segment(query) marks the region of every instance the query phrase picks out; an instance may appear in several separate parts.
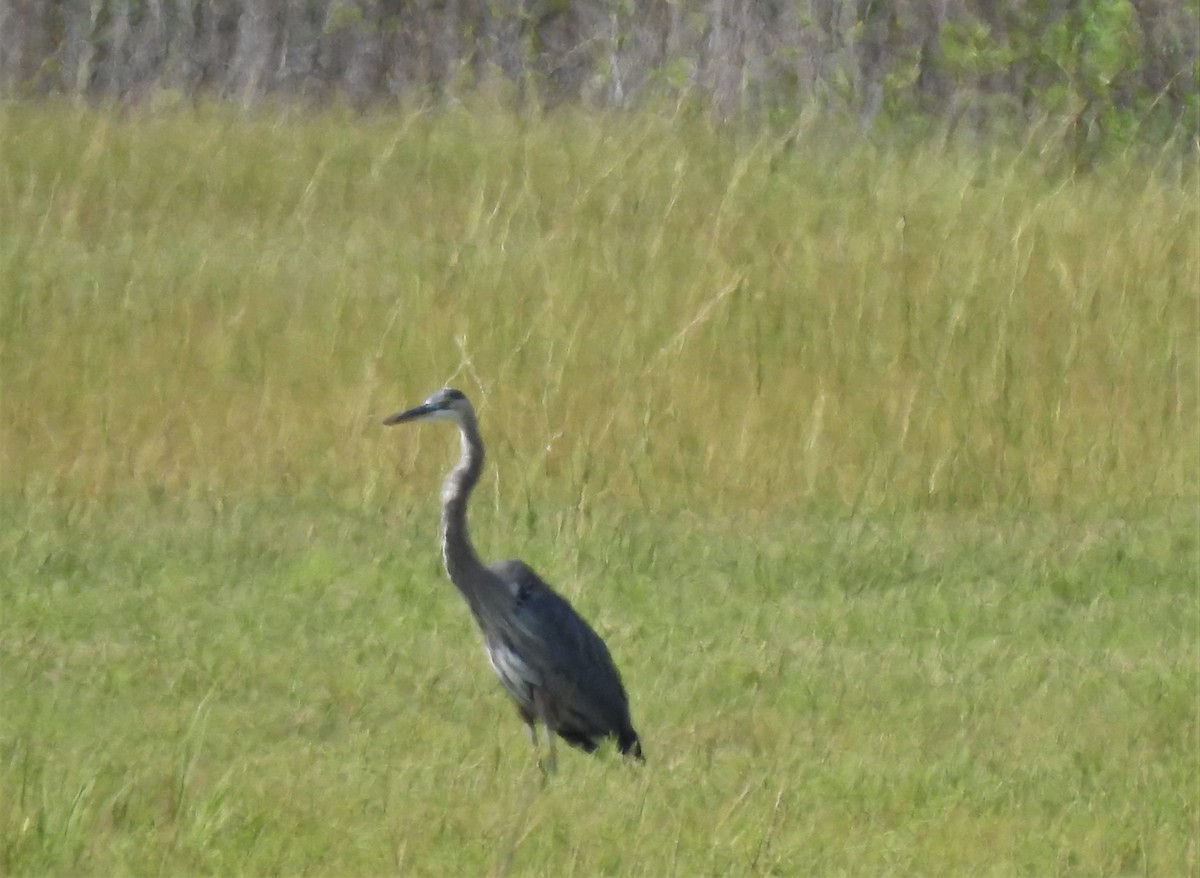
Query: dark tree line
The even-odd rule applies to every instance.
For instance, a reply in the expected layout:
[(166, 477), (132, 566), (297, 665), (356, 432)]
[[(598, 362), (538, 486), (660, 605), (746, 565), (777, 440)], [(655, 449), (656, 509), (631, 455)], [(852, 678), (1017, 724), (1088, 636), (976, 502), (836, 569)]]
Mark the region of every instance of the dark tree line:
[(522, 99), (621, 106), (664, 96), (701, 97), (722, 114), (821, 107), (855, 114), (868, 123), (879, 113), (924, 113), (971, 124), (999, 116), (1011, 120), (1058, 113), (1118, 132), (1131, 127), (1195, 127), (1200, 105), (1200, 13), (1194, 0), (619, 0), (0, 0), (0, 91), (8, 95), (71, 94), (127, 101), (164, 89), (188, 95), (214, 94), (250, 102), (269, 96), (319, 99), (335, 95), (361, 105), (388, 99), (436, 99), (468, 88), (497, 86)]

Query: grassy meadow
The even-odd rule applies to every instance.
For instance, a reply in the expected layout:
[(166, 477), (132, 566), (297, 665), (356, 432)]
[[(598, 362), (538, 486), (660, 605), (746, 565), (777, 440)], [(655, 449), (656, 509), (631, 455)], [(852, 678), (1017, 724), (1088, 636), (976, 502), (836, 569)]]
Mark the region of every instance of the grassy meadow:
[[(887, 146), (802, 118), (792, 131), (718, 127), (690, 114), (516, 114), (475, 105), (435, 111), (241, 113), (219, 107), (102, 110), (60, 104), (0, 103), (0, 875), (1196, 875), (1200, 869), (1200, 202), (1195, 164), (1168, 153), (1117, 158), (1077, 176), (1039, 139), (1003, 148), (940, 142)], [(452, 382), (478, 407), (490, 460), (471, 508), (475, 543), (485, 558), (522, 557), (564, 592), (606, 638), (625, 676), (648, 764), (559, 750), (559, 772), (543, 783), (518, 720), (488, 669), (465, 606), (441, 573), (436, 537), (439, 481), (458, 449), (446, 425), (385, 429), (379, 419)]]

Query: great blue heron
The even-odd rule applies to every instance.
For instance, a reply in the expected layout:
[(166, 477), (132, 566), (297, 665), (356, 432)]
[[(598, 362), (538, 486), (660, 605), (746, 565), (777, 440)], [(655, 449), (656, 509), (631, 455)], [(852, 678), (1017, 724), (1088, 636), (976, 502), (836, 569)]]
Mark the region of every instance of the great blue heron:
[(422, 404), (384, 419), (387, 426), (418, 420), (453, 420), (461, 435), (461, 458), (445, 479), (442, 491), (441, 536), (442, 557), (448, 576), (466, 600), (481, 633), (491, 666), (516, 704), (536, 753), (538, 721), (545, 727), (549, 747), (548, 770), (555, 766), (554, 735), (587, 752), (593, 752), (604, 738), (615, 737), (618, 751), (643, 761), (640, 740), (631, 722), (626, 691), (605, 643), (568, 602), (519, 559), (484, 565), (473, 550), (466, 525), (466, 504), (483, 468), (484, 450), (473, 408), (461, 391), (445, 387), (430, 395)]

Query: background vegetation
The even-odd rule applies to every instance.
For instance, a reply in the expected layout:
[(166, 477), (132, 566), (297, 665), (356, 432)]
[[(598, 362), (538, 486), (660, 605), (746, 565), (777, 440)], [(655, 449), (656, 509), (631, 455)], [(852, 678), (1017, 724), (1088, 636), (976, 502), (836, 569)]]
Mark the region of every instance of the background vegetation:
[[(0, 107), (0, 601), (0, 871), (10, 874), (240, 873), (409, 874), (1189, 874), (1198, 870), (1197, 540), (1200, 224), (1194, 169), (1174, 144), (1101, 158), (1089, 174), (1035, 130), (1015, 149), (941, 140), (880, 148), (823, 116), (751, 131), (693, 113), (510, 112), (480, 105), (362, 114), (10, 104)], [(524, 557), (566, 592), (607, 637), (626, 676), (650, 762), (642, 768), (567, 753), (545, 786), (439, 565), (434, 540), (438, 476), (455, 449), (445, 429), (383, 430), (379, 418), (451, 380), (476, 399), (492, 457), (472, 513), (481, 552)]]
[(444, 100), (482, 88), (501, 99), (538, 104), (580, 103), (612, 108), (685, 98), (711, 107), (718, 115), (792, 116), (802, 107), (856, 118), (864, 128), (906, 127), (917, 116), (975, 134), (1013, 131), (1049, 116), (1066, 123), (1068, 147), (1086, 158), (1114, 143), (1122, 148), (1144, 140), (1160, 142), (1178, 129), (1194, 134), (1200, 124), (1200, 10), (1191, 0), (1015, 0), (1003, 3), (938, 0), (525, 0), (96, 0), (86, 3), (25, 0), (0, 6), (0, 90), (9, 94), (67, 94), (128, 100), (220, 94), (254, 104), (266, 96), (323, 100), (336, 95), (362, 107), (376, 102)]

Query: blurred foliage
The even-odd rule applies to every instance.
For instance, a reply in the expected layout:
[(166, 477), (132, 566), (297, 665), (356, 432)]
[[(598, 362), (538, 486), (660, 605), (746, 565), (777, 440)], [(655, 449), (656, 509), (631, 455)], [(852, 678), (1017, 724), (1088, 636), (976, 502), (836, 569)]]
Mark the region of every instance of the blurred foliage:
[(163, 0), (100, 0), (80, 5), (35, 2), (0, 6), (0, 93), (19, 95), (62, 93), (135, 101), (159, 91), (220, 94), (254, 104), (267, 96), (346, 100), (358, 107), (388, 101), (444, 101), (477, 89), (504, 99), (555, 106), (568, 102), (607, 107), (685, 99), (706, 105), (720, 117), (794, 114), (816, 107), (856, 117), (864, 128), (911, 127), (912, 117), (976, 134), (1024, 130), (1051, 120), (1084, 161), (1141, 141), (1195, 143), (1200, 121), (1200, 7), (1185, 0), (1023, 0), (1002, 4), (978, 4), (963, 0), (877, 0), (855, 4), (774, 0), (751, 4), (670, 0), (636, 4), (621, 0), (557, 0), (505, 8), (488, 0), (323, 0), (168, 4)]

